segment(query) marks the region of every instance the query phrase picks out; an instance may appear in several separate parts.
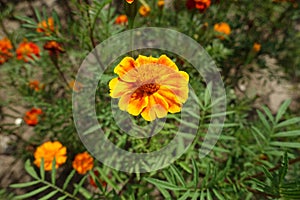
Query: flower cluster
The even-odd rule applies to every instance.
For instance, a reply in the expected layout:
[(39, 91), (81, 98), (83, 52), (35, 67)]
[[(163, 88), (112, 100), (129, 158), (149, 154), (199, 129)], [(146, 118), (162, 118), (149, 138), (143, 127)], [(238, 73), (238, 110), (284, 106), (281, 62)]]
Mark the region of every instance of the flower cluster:
[(9, 39), (8, 38), (4, 38), (0, 40), (0, 65), (4, 63), (11, 57), (12, 57), (12, 53), (9, 51), (11, 51), (13, 47)]
[(38, 124), (39, 119), (39, 115), (43, 114), (42, 110), (38, 108), (32, 108), (31, 110), (26, 112), (24, 118), (25, 123), (30, 126), (34, 126)]
[(229, 25), (230, 24), (228, 24), (224, 22), (220, 22), (222, 23), (218, 23), (214, 25), (214, 30), (218, 33), (217, 36), (219, 38), (222, 40), (226, 38), (223, 36), (228, 35), (230, 35), (231, 31), (231, 29)]

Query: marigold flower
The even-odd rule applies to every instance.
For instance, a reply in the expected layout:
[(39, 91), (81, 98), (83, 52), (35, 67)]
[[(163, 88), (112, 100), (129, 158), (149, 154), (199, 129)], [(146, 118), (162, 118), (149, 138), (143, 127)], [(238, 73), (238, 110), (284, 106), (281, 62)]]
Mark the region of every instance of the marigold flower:
[(216, 36), (221, 39), (224, 39), (224, 35), (229, 35), (231, 33), (231, 29), (229, 25), (227, 23), (223, 22), (219, 23), (218, 23), (214, 25), (214, 30), (217, 32), (223, 34), (221, 35)]
[(55, 30), (54, 23), (54, 21), (52, 17), (51, 17), (46, 20), (41, 21), (43, 22), (38, 23), (38, 28), (36, 30), (37, 32), (44, 33), (46, 35), (51, 35), (51, 32), (52, 34)]
[(165, 4), (165, 1), (163, 0), (158, 0), (157, 5), (161, 10), (164, 6)]
[(187, 0), (186, 3), (186, 7), (190, 10), (194, 9), (198, 9), (200, 12), (204, 12), (207, 8), (209, 8), (211, 4), (211, 0)]
[(256, 53), (260, 51), (261, 49), (261, 44), (257, 43), (254, 43), (253, 48), (252, 48), (255, 53), (256, 51)]
[(24, 118), (25, 123), (30, 126), (34, 126), (38, 124), (38, 116), (42, 114), (43, 113), (41, 109), (37, 108), (32, 108), (31, 110), (26, 112)]
[(127, 3), (132, 4), (134, 1), (135, 0), (126, 0)]
[(93, 168), (94, 162), (93, 163), (94, 159), (86, 152), (85, 152), (76, 155), (74, 160), (72, 164), (73, 168), (80, 174), (85, 174), (85, 173)]
[(59, 43), (55, 41), (49, 41), (45, 43), (43, 47), (46, 50), (48, 50), (50, 55), (55, 55), (56, 57), (59, 53), (63, 53), (66, 51), (61, 47), (63, 46)]
[(0, 40), (0, 65), (4, 63), (11, 57), (12, 57), (12, 53), (10, 51), (13, 47), (10, 40), (8, 38), (4, 38)]
[(128, 21), (128, 19), (126, 15), (120, 15), (116, 18), (115, 23), (116, 24), (122, 24), (123, 25), (127, 23)]
[(139, 11), (140, 15), (144, 17), (148, 16), (151, 10), (151, 8), (150, 7), (146, 5), (142, 5), (139, 9)]
[(40, 91), (43, 87), (43, 84), (42, 86), (38, 80), (33, 80), (29, 82), (29, 88), (36, 91), (36, 92)]
[(52, 170), (52, 163), (55, 157), (55, 161), (56, 163), (55, 168), (57, 168), (66, 162), (67, 158), (66, 153), (68, 152), (67, 151), (66, 147), (61, 144), (61, 143), (57, 141), (53, 142), (49, 141), (44, 143), (38, 147), (37, 148), (34, 154), (34, 158), (35, 158), (34, 164), (39, 167), (40, 167), (42, 159), (43, 157), (44, 161), (44, 168), (47, 172), (48, 171)]
[(120, 98), (118, 106), (121, 110), (126, 111), (132, 115), (136, 116), (140, 114), (145, 120), (150, 121), (164, 117), (169, 113), (167, 112), (174, 113), (180, 112), (182, 105), (188, 98), (188, 85), (189, 77), (187, 73), (182, 71), (179, 71), (175, 63), (165, 55), (163, 55), (158, 58), (148, 57), (140, 55), (136, 60), (130, 57), (126, 57), (115, 67), (114, 71), (119, 77), (113, 79), (109, 82), (110, 94), (111, 98)]
[[(102, 186), (102, 187), (106, 187), (107, 185), (108, 184), (104, 181), (99, 179), (99, 176), (100, 174), (98, 170), (94, 170), (93, 172), (97, 180)], [(88, 177), (90, 185), (91, 185), (96, 188), (97, 188), (96, 182), (94, 181), (91, 175), (88, 176), (90, 177)]]
[(38, 57), (39, 57), (39, 52), (40, 52), (39, 48), (35, 43), (31, 42), (23, 41), (25, 42), (20, 43), (19, 46), (16, 51), (18, 61), (19, 60), (25, 60), (23, 61), (28, 62), (28, 58), (33, 59), (33, 54)]

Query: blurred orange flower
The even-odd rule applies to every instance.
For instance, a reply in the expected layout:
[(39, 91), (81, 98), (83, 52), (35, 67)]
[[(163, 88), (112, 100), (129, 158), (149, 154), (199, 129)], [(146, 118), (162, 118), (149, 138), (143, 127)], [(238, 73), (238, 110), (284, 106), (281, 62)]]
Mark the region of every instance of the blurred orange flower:
[(231, 29), (229, 25), (227, 23), (223, 22), (219, 23), (218, 23), (214, 25), (214, 30), (217, 32), (222, 34), (223, 35), (218, 35), (217, 37), (223, 40), (224, 39), (225, 39), (224, 35), (229, 35), (231, 33)]
[(94, 162), (93, 163), (94, 159), (86, 152), (85, 152), (76, 155), (74, 160), (72, 164), (73, 168), (80, 174), (85, 174), (85, 173), (93, 168)]
[(43, 87), (43, 84), (42, 86), (38, 80), (33, 80), (29, 82), (29, 88), (31, 88), (31, 89), (36, 91), (36, 92), (40, 91)]
[(54, 159), (55, 158), (56, 163), (55, 168), (57, 168), (66, 162), (67, 158), (66, 153), (68, 152), (67, 151), (66, 147), (61, 144), (61, 143), (57, 141), (53, 142), (49, 141), (44, 143), (38, 147), (37, 148), (34, 154), (34, 158), (35, 158), (34, 164), (39, 167), (40, 167), (42, 158), (44, 159), (44, 168), (47, 172), (48, 171), (52, 170), (52, 162)]
[(209, 8), (211, 4), (211, 0), (187, 0), (186, 4), (187, 8), (191, 10), (192, 9), (197, 9), (201, 12), (203, 12), (208, 8)]
[(69, 82), (69, 86), (72, 90), (73, 89), (74, 92), (79, 92), (83, 87), (82, 83), (81, 83), (77, 81), (73, 80)]
[(139, 11), (140, 15), (144, 17), (148, 16), (151, 10), (151, 8), (147, 5), (142, 5), (139, 9)]
[(60, 43), (59, 43), (55, 41), (49, 41), (45, 43), (43, 47), (46, 50), (48, 50), (50, 55), (54, 55), (56, 56), (60, 53), (64, 53), (65, 51)]
[(188, 87), (189, 75), (185, 72), (179, 71), (175, 63), (165, 55), (163, 55), (158, 58), (148, 57), (140, 55), (136, 60), (130, 57), (126, 57), (115, 67), (114, 71), (119, 77), (113, 79), (109, 82), (110, 94), (111, 98), (120, 98), (118, 106), (121, 110), (126, 111), (132, 115), (136, 116), (140, 114), (145, 120), (150, 121), (154, 120), (157, 118), (162, 118), (166, 116), (168, 112), (173, 113), (180, 112), (182, 105), (188, 98)]
[(35, 43), (31, 42), (23, 41), (25, 42), (20, 43), (19, 46), (16, 51), (18, 61), (19, 60), (24, 60), (26, 63), (28, 60), (28, 58), (33, 59), (33, 54), (38, 57), (39, 57), (39, 54), (40, 50), (38, 46)]
[(12, 57), (12, 53), (10, 51), (13, 47), (10, 40), (8, 38), (4, 38), (0, 40), (0, 65), (4, 63), (11, 57)]
[(43, 22), (38, 23), (38, 26), (36, 30), (37, 32), (44, 33), (46, 35), (51, 35), (51, 32), (52, 34), (55, 30), (54, 23), (54, 21), (52, 17), (51, 17), (46, 20), (41, 21)]
[(116, 24), (122, 24), (123, 25), (127, 23), (128, 21), (128, 19), (126, 15), (120, 15), (116, 18), (115, 23)]
[(254, 53), (255, 52), (259, 52), (261, 49), (261, 44), (257, 43), (254, 43), (253, 48)]
[(165, 1), (163, 0), (158, 0), (157, 4), (160, 9), (162, 9), (164, 7), (165, 3)]
[(134, 2), (134, 0), (126, 0), (126, 2), (130, 4)]
[(41, 109), (37, 108), (32, 108), (31, 110), (26, 112), (24, 118), (25, 123), (30, 126), (34, 126), (38, 124), (38, 116), (42, 114), (43, 113)]

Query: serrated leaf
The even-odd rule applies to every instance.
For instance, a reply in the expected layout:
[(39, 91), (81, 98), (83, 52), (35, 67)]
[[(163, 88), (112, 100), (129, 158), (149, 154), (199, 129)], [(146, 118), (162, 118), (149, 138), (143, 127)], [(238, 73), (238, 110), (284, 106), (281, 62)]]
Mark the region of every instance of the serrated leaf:
[(31, 181), (33, 182), (19, 183), (15, 184), (11, 184), (10, 187), (15, 188), (20, 188), (32, 186), (37, 184), (41, 182), (39, 181)]
[(44, 186), (42, 187), (41, 187), (37, 189), (30, 192), (26, 193), (22, 195), (16, 196), (16, 199), (25, 199), (31, 197), (40, 193), (49, 188), (51, 186)]
[(152, 178), (145, 178), (143, 179), (150, 183), (158, 187), (162, 188), (176, 191), (181, 190), (185, 190), (185, 188), (181, 187), (178, 186), (168, 182)]
[(286, 127), (290, 125), (292, 125), (300, 122), (300, 117), (294, 117), (296, 118), (289, 119), (282, 122), (276, 125), (275, 128), (279, 128)]
[(54, 196), (54, 195), (58, 193), (58, 191), (56, 190), (54, 191), (53, 191), (49, 193), (38, 200), (47, 200)]
[(33, 178), (38, 179), (39, 179), (38, 175), (37, 174), (33, 167), (31, 165), (30, 160), (27, 160), (25, 163), (25, 168), (26, 172), (32, 176)]
[(267, 116), (268, 116), (269, 120), (273, 123), (274, 126), (275, 123), (274, 118), (269, 108), (265, 106), (262, 106), (262, 108)]
[(270, 125), (265, 117), (262, 113), (262, 111), (261, 113), (258, 109), (257, 112), (257, 113), (261, 121), (266, 128), (270, 131), (271, 129)]
[(284, 102), (280, 107), (277, 113), (276, 117), (275, 121), (276, 119), (276, 122), (278, 122), (286, 111), (289, 106), (291, 102), (291, 100), (289, 99), (285, 101)]

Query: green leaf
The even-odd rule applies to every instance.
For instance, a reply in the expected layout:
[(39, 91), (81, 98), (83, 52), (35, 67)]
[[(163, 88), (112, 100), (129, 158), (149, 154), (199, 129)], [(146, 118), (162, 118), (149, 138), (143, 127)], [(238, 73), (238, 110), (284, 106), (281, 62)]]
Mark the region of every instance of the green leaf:
[(260, 137), (263, 141), (264, 142), (268, 141), (267, 140), (266, 138), (260, 130), (254, 126), (252, 126), (252, 128), (259, 137), (260, 135)]
[(270, 145), (277, 146), (292, 148), (300, 148), (300, 143), (292, 142), (280, 142), (276, 141), (274, 142), (270, 142)]
[(279, 128), (286, 127), (290, 125), (292, 125), (300, 122), (300, 117), (294, 117), (296, 118), (289, 119), (282, 122), (276, 125), (275, 124), (275, 128)]
[(279, 181), (280, 185), (284, 180), (285, 175), (286, 176), (288, 168), (288, 156), (286, 151), (283, 157), (281, 167), (279, 171)]
[(25, 199), (31, 197), (40, 193), (49, 188), (51, 186), (44, 186), (42, 187), (41, 187), (35, 190), (28, 193), (26, 193), (22, 195), (16, 196), (16, 199)]
[(190, 198), (190, 190), (188, 190), (177, 200), (186, 200), (189, 196)]
[(273, 175), (267, 170), (269, 169), (267, 169), (263, 166), (262, 165), (262, 169), (264, 173), (268, 179), (273, 180)]
[(199, 171), (195, 160), (193, 159), (195, 158), (192, 158), (193, 172), (193, 183), (195, 188), (197, 188), (199, 181)]
[(216, 190), (218, 189), (214, 189), (212, 190), (216, 197), (220, 200), (225, 200), (225, 198)]
[(75, 170), (73, 169), (68, 176), (65, 181), (63, 185), (63, 188), (61, 189), (65, 190), (70, 182), (70, 181), (74, 175), (75, 174)]
[(211, 81), (207, 86), (205, 91), (204, 100), (204, 105), (206, 108), (209, 104), (211, 97), (212, 85)]
[(170, 167), (177, 180), (185, 187), (186, 187), (186, 184), (184, 179), (182, 175), (178, 169), (177, 167), (172, 164)]
[(274, 137), (293, 137), (300, 136), (300, 130), (294, 130), (292, 131), (287, 131), (279, 132), (271, 136)]
[(269, 108), (265, 106), (262, 106), (262, 108), (267, 116), (268, 116), (269, 120), (273, 123), (274, 126), (275, 123), (274, 118)]
[(52, 162), (51, 178), (51, 182), (54, 186), (56, 182), (56, 159), (54, 158)]
[(180, 162), (179, 164), (182, 168), (184, 170), (190, 174), (192, 174), (192, 171), (190, 167), (184, 162)]
[(44, 158), (41, 158), (40, 171), (40, 175), (42, 180), (45, 180), (45, 176), (44, 163)]
[(41, 16), (37, 8), (34, 8), (34, 11), (37, 18), (40, 23), (42, 20)]
[(178, 186), (168, 182), (159, 180), (158, 179), (150, 178), (145, 178), (143, 179), (152, 184), (153, 184), (158, 187), (162, 188), (176, 191), (181, 190), (185, 190), (185, 188), (181, 187)]
[(211, 197), (210, 191), (211, 190), (207, 189), (207, 199), (209, 200), (213, 200), (212, 195)]
[(65, 195), (60, 197), (56, 200), (63, 200), (67, 198), (69, 196)]
[(80, 184), (74, 184), (75, 190), (73, 192), (73, 196), (75, 196), (79, 191), (79, 190), (82, 186), (85, 181), (85, 180), (87, 177), (88, 176), (84, 176), (79, 183)]
[(54, 191), (53, 191), (49, 193), (38, 200), (47, 200), (54, 196), (54, 195), (58, 193), (58, 191), (56, 190)]
[(33, 182), (19, 183), (15, 184), (11, 184), (10, 187), (15, 188), (20, 188), (32, 186), (37, 184), (41, 182), (39, 181), (31, 181)]
[(257, 113), (261, 121), (266, 128), (270, 131), (271, 129), (271, 127), (264, 115), (262, 114), (263, 113), (258, 110), (257, 111), (257, 112)]
[(30, 160), (27, 160), (25, 163), (25, 168), (26, 172), (32, 176), (33, 178), (38, 179), (39, 179), (38, 175), (37, 174), (33, 167), (31, 165)]
[(289, 106), (291, 102), (291, 100), (289, 99), (285, 101), (280, 107), (277, 113), (276, 118), (276, 122), (278, 122), (286, 111)]
[(85, 198), (86, 199), (91, 199), (92, 197), (92, 195), (89, 191), (82, 187), (80, 187), (76, 184), (75, 183), (75, 187), (79, 187), (79, 193), (83, 195)]

